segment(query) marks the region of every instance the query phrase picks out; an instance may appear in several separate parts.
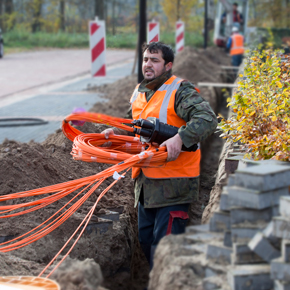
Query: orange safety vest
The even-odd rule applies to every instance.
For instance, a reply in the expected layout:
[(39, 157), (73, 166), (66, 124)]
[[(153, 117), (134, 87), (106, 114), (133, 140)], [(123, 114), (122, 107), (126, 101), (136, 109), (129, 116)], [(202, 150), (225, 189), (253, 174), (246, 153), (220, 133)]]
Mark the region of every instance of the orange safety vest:
[[(161, 122), (178, 127), (186, 125), (186, 122), (177, 115), (174, 109), (175, 99), (175, 95), (180, 85), (183, 80), (174, 76), (172, 76), (157, 90), (147, 103), (145, 93), (138, 92), (139, 85), (136, 87), (131, 98), (130, 102), (132, 106), (132, 111), (133, 119), (152, 117), (158, 118)], [(181, 152), (177, 159), (167, 163), (161, 167), (143, 167), (142, 170), (144, 174), (147, 178), (157, 179), (172, 178), (191, 178), (199, 176), (200, 172), (200, 161), (201, 155), (199, 147), (195, 152)], [(139, 174), (141, 169), (133, 166), (132, 173), (132, 178), (136, 178)]]
[(230, 55), (234, 55), (243, 54), (244, 52), (244, 48), (243, 43), (244, 39), (242, 35), (238, 34), (234, 34), (231, 36), (232, 40), (230, 52)]

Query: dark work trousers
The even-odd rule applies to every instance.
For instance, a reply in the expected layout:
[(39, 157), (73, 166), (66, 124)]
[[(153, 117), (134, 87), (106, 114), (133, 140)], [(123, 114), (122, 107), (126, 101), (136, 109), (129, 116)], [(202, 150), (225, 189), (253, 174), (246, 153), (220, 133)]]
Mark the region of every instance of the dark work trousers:
[(161, 238), (168, 234), (180, 234), (185, 232), (185, 228), (188, 220), (188, 214), (189, 204), (183, 204), (157, 208), (145, 208), (140, 201), (138, 207), (138, 221), (139, 239), (141, 247), (150, 265), (151, 270), (153, 266), (153, 258), (156, 247), (159, 242)]
[(238, 54), (240, 55), (232, 55), (231, 62), (233, 66), (240, 66), (240, 65), (242, 62), (243, 58), (243, 54)]

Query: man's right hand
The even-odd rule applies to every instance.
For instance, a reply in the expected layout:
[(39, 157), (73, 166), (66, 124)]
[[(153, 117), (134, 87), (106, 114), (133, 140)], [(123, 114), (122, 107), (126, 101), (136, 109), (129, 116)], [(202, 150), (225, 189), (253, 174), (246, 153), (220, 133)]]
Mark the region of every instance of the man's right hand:
[[(113, 130), (114, 129), (108, 128), (110, 129), (107, 129), (101, 132), (101, 134), (104, 134), (105, 138), (105, 139), (109, 139), (110, 134), (111, 135), (114, 135), (115, 134)], [(113, 143), (109, 141), (107, 142), (106, 142), (102, 145), (100, 146), (103, 147), (110, 147), (112, 144)]]

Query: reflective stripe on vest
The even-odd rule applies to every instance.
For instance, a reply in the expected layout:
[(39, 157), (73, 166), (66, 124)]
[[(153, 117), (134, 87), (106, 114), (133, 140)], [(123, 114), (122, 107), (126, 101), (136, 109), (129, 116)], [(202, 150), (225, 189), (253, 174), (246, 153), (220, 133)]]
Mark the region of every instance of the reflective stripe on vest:
[[(164, 83), (154, 94), (147, 103), (145, 93), (139, 92), (136, 97), (134, 90), (131, 100), (133, 119), (141, 118), (146, 119), (149, 117), (157, 117), (161, 122), (178, 127), (186, 125), (186, 122), (177, 115), (174, 109), (176, 91), (177, 91), (182, 81), (182, 79), (172, 76), (169, 80)], [(154, 179), (171, 178), (191, 178), (199, 176), (200, 168), (199, 169), (200, 157), (200, 148), (196, 152), (181, 152), (179, 156), (175, 161), (169, 162), (161, 167), (155, 168), (151, 167), (141, 168), (146, 177)], [(135, 167), (132, 171), (133, 178), (136, 178), (140, 172), (140, 168)], [(135, 90), (138, 89), (138, 85)]]
[(234, 55), (243, 54), (244, 52), (243, 40), (243, 36), (239, 34), (233, 34), (231, 38), (232, 38), (232, 42), (230, 51), (230, 55)]

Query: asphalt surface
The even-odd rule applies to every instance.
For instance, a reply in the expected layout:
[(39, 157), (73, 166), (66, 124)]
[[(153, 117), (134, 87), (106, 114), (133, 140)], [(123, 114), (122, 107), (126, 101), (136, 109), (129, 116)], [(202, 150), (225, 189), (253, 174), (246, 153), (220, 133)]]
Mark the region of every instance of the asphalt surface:
[[(12, 79), (16, 76), (9, 73), (4, 77), (0, 69), (0, 143), (7, 139), (23, 142), (28, 142), (33, 139), (36, 142), (41, 142), (45, 140), (49, 134), (54, 133), (56, 129), (60, 128), (62, 120), (76, 108), (89, 109), (94, 103), (106, 100), (96, 93), (86, 89), (90, 87), (111, 83), (119, 79), (131, 74), (133, 65), (134, 55), (134, 51), (115, 50), (107, 53), (107, 77), (92, 78), (88, 73), (90, 69), (90, 64), (85, 66), (83, 63), (77, 68), (70, 70), (69, 59), (60, 61), (58, 56), (54, 61), (54, 66), (50, 63), (48, 77), (44, 78), (42, 74), (42, 69), (37, 69), (39, 60), (36, 56), (40, 57), (38, 52), (32, 57), (37, 63), (32, 71), (18, 81)], [(30, 121), (25, 119), (28, 118), (36, 118), (46, 122), (41, 124), (37, 121)], [(26, 60), (21, 68), (25, 71)], [(11, 84), (11, 87), (7, 86), (7, 82)], [(13, 63), (18, 58), (14, 58), (12, 62)], [(12, 85), (13, 82), (17, 82), (15, 86)], [(85, 56), (85, 51), (80, 52)], [(48, 52), (48, 58), (52, 55)], [(65, 54), (61, 56), (65, 59)], [(24, 86), (26, 78), (28, 80)], [(30, 67), (34, 67), (31, 63)], [(63, 68), (66, 67), (67, 71)]]

